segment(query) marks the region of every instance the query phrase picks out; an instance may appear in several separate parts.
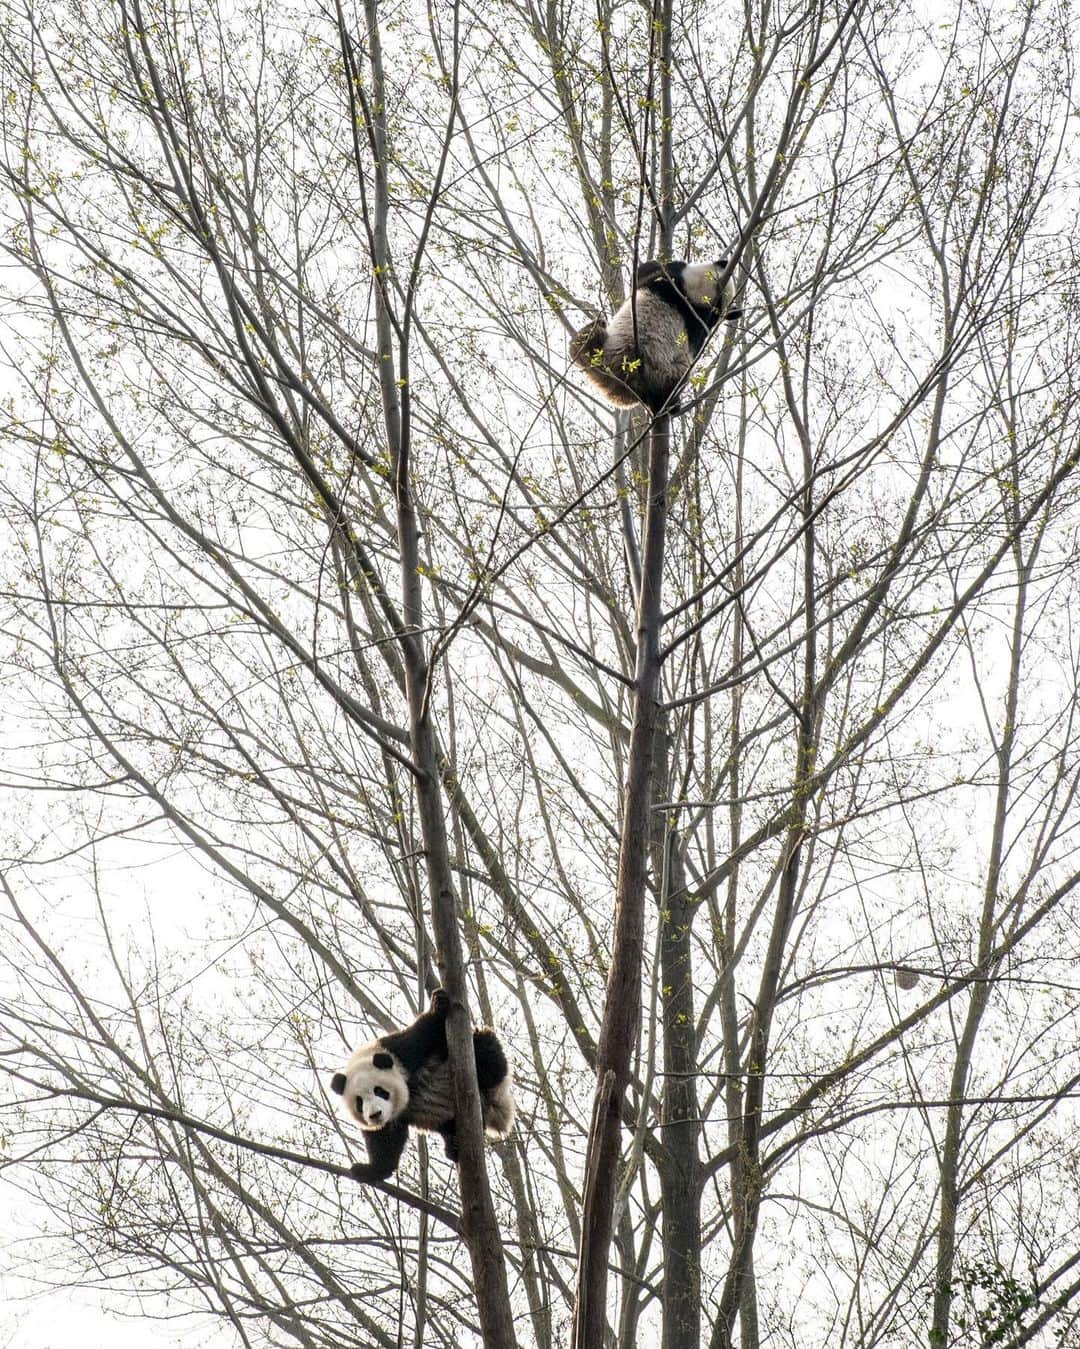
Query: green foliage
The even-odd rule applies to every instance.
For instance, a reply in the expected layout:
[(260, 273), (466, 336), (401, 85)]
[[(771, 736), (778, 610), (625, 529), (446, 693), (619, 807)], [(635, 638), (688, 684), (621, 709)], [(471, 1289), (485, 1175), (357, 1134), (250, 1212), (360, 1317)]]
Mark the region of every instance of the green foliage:
[(1037, 1279), (1026, 1285), (994, 1257), (986, 1256), (969, 1261), (957, 1260), (958, 1277), (953, 1282), (953, 1291), (962, 1298), (963, 1306), (957, 1311), (956, 1324), (960, 1332), (977, 1334), (979, 1346), (986, 1347), (1001, 1344), (1022, 1329), (1026, 1315), (1040, 1305)]

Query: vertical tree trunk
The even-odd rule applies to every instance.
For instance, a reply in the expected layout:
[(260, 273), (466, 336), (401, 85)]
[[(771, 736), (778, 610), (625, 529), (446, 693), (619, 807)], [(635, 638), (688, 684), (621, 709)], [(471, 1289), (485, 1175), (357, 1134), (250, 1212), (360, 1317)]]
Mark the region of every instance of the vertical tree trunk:
[[(571, 1349), (599, 1349), (606, 1329), (607, 1267), (620, 1148), (620, 1115), (640, 1026), (645, 894), (654, 792), (654, 760), (659, 719), (660, 641), (670, 450), (670, 417), (656, 416), (650, 429), (648, 476), (637, 604), (636, 657), (631, 729), (616, 891), (615, 937), (598, 1048), (597, 1086), (586, 1157), (582, 1219)], [(656, 132), (659, 143), (659, 256), (670, 257), (673, 211), (674, 170), (670, 94), (672, 63), (672, 0), (658, 0), (653, 15), (662, 114)], [(642, 179), (648, 138), (643, 136)]]
[[(502, 1244), (488, 1182), (462, 944), (450, 861), (438, 742), (432, 719), (431, 670), (424, 644), (423, 590), (419, 548), (420, 533), (412, 491), (411, 469), (408, 302), (403, 322), (394, 312), (387, 280), (393, 268), (389, 241), (390, 208), (387, 161), (386, 101), (376, 0), (364, 0), (373, 96), (364, 112), (373, 163), (374, 210), (365, 209), (374, 260), (380, 385), (385, 430), (393, 478), (400, 566), (401, 616), (392, 623), (405, 675), (411, 750), (438, 969), (451, 1003), (446, 1027), (454, 1097), (463, 1233), (470, 1257), (480, 1325), (485, 1349), (511, 1349), (516, 1344)], [(355, 52), (339, 7), (339, 27), (351, 98), (360, 98)], [(357, 140), (357, 170), (363, 183), (365, 171)], [(359, 124), (358, 109), (353, 105), (354, 132)]]
[(792, 796), (795, 806), (783, 846), (777, 902), (751, 1022), (742, 1113), (733, 1130), (738, 1152), (732, 1170), (733, 1250), (711, 1339), (711, 1349), (730, 1349), (736, 1319), (742, 1321), (744, 1346), (757, 1349), (757, 1301), (754, 1283), (754, 1244), (764, 1187), (760, 1156), (760, 1138), (771, 1030), (787, 941), (796, 910), (809, 797), (807, 785), (813, 771), (820, 707), (816, 681), (817, 663), (815, 564), (816, 536), (814, 523), (813, 466), (810, 440), (791, 381), (789, 364), (785, 359), (784, 381), (788, 411), (800, 437), (804, 483), (800, 504), (804, 520), (802, 571), (805, 630), (801, 694), (796, 713), (796, 748)]
[(447, 842), (447, 832), (438, 771), (438, 752), (430, 717), (422, 711), (426, 681), (426, 664), (409, 661), (406, 665), (413, 757), (419, 773), (416, 790), (424, 845), (433, 925), (441, 980), (451, 999), (447, 1035), (453, 1080), (461, 1192), (462, 1229), (470, 1255), (481, 1330), (486, 1349), (512, 1349), (516, 1343), (501, 1238), (488, 1184), (479, 1093), (477, 1086), (463, 952)]
[[(998, 774), (994, 820), (981, 915), (977, 963), (985, 980), (974, 983), (951, 1075), (945, 1134), (940, 1161), (940, 1198), (933, 1309), (929, 1337), (930, 1349), (944, 1349), (948, 1345), (956, 1251), (956, 1232), (960, 1195), (960, 1169), (963, 1140), (964, 1099), (970, 1079), (975, 1042), (993, 989), (990, 958), (996, 934), (1006, 827), (1012, 778), (1012, 756), (1015, 738), (1024, 642), (1024, 619), (1032, 558), (1024, 562), (1019, 541), (1013, 550), (1018, 577), (1013, 619), (1009, 674), (1001, 741), (997, 752)], [(1019, 499), (1019, 481), (1014, 477), (1014, 501)]]
[[(661, 1110), (662, 1153), (658, 1165), (661, 1190), (664, 1272), (662, 1294), (663, 1320), (661, 1349), (699, 1349), (701, 1321), (701, 1233), (700, 1222), (701, 1170), (699, 1152), (701, 1126), (697, 1088), (697, 1043), (691, 936), (694, 907), (687, 899), (685, 876), (675, 834), (671, 832), (664, 812), (654, 814), (654, 873), (665, 880), (660, 889), (660, 962), (664, 1082)], [(670, 800), (671, 790), (668, 775), (670, 743), (665, 729), (657, 733), (657, 794)]]
[(663, 415), (654, 421), (649, 440), (649, 473), (642, 558), (642, 580), (638, 606), (636, 662), (628, 768), (616, 890), (615, 937), (598, 1048), (597, 1087), (585, 1165), (582, 1224), (571, 1349), (595, 1349), (603, 1344), (606, 1323), (607, 1267), (620, 1148), (620, 1115), (640, 1023), (645, 891), (660, 676), (660, 625), (670, 443), (670, 419)]

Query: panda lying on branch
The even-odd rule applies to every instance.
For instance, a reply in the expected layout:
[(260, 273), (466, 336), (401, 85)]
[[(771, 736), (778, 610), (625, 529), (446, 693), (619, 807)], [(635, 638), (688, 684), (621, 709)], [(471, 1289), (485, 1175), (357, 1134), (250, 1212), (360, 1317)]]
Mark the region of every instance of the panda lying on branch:
[[(430, 1007), (409, 1026), (358, 1048), (346, 1065), (331, 1081), (332, 1090), (343, 1097), (346, 1108), (363, 1130), (369, 1158), (368, 1164), (354, 1163), (351, 1174), (358, 1180), (385, 1180), (397, 1169), (411, 1126), (441, 1133), (448, 1158), (458, 1161), (454, 1099), (446, 1034), (449, 995), (441, 988), (432, 993)], [(503, 1049), (494, 1031), (478, 1028), (472, 1033), (484, 1128), (490, 1137), (504, 1137), (510, 1130), (514, 1116), (512, 1081)]]
[(715, 262), (696, 264), (675, 260), (665, 263), (652, 260), (640, 264), (635, 272), (633, 296), (622, 304), (609, 322), (600, 317), (576, 333), (570, 341), (570, 358), (583, 369), (602, 394), (616, 406), (628, 407), (640, 402), (655, 414), (679, 412), (679, 404), (670, 402), (676, 390), (681, 387), (712, 329), (723, 319), (734, 321), (743, 311), (732, 307), (734, 286), (730, 278), (721, 291), (720, 280), (728, 261), (722, 257)]

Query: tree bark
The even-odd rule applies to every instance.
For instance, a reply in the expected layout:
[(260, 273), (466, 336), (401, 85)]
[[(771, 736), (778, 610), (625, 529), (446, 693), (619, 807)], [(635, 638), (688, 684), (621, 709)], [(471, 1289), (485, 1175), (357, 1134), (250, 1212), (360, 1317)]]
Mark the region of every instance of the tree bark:
[(665, 415), (654, 420), (649, 439), (649, 472), (642, 560), (642, 583), (638, 606), (636, 662), (628, 768), (616, 890), (615, 937), (598, 1048), (597, 1088), (587, 1150), (583, 1194), (582, 1230), (571, 1349), (594, 1349), (603, 1344), (606, 1321), (607, 1267), (620, 1148), (620, 1115), (640, 1023), (644, 912), (660, 670), (661, 597), (667, 510), (667, 487), (670, 447), (670, 419)]
[[(1035, 557), (1024, 560), (1019, 541), (1013, 550), (1018, 578), (1012, 628), (1008, 686), (1006, 691), (1003, 732), (997, 752), (998, 772), (995, 811), (980, 923), (977, 966), (986, 977), (973, 985), (951, 1075), (945, 1134), (940, 1161), (940, 1197), (933, 1308), (929, 1336), (930, 1349), (943, 1349), (948, 1344), (957, 1242), (957, 1222), (961, 1193), (960, 1176), (964, 1137), (964, 1101), (972, 1071), (976, 1040), (994, 988), (992, 952), (997, 929), (1002, 868), (1005, 852), (1005, 834), (1011, 788), (1024, 642), (1024, 628), (1030, 572)], [(1018, 478), (1012, 480), (1016, 500), (1019, 495)]]
[[(694, 1001), (692, 931), (695, 906), (689, 902), (677, 835), (672, 831), (666, 812), (655, 810), (653, 820), (653, 868), (661, 881), (659, 899), (662, 1035), (664, 1082), (661, 1100), (661, 1150), (658, 1167), (660, 1185), (664, 1270), (662, 1292), (662, 1349), (699, 1349), (701, 1318), (701, 1170), (699, 1152), (701, 1124), (697, 1087), (698, 1047)], [(671, 800), (672, 791), (669, 779), (670, 737), (663, 724), (656, 736), (656, 799)]]
[(700, 1264), (701, 1258), (701, 1171), (699, 1154), (700, 1116), (696, 1087), (696, 1048), (690, 935), (692, 914), (684, 900), (676, 900), (662, 917), (661, 954), (662, 981), (672, 992), (663, 1001), (663, 1044), (665, 1080), (660, 1127), (665, 1156), (659, 1170), (661, 1191), (664, 1257), (662, 1349), (696, 1349), (700, 1342), (701, 1304)]
[[(461, 1196), (461, 1227), (470, 1257), (484, 1349), (513, 1349), (516, 1343), (501, 1237), (488, 1183), (464, 961), (442, 792), (440, 752), (432, 717), (431, 669), (423, 638), (424, 622), (419, 523), (412, 491), (411, 464), (408, 301), (402, 322), (394, 314), (388, 282), (392, 267), (388, 238), (390, 205), (387, 169), (386, 95), (383, 82), (381, 44), (375, 0), (366, 0), (365, 9), (373, 97), (365, 112), (373, 161), (374, 203), (368, 219), (376, 282), (376, 319), (383, 417), (393, 477), (401, 584), (401, 616), (394, 629), (405, 677), (411, 755), (440, 980), (450, 999), (447, 1038), (453, 1087)], [(339, 28), (352, 97), (359, 98), (354, 52), (340, 9)], [(357, 147), (357, 171), (363, 181), (364, 167)], [(424, 244), (422, 237), (414, 264), (414, 271)], [(351, 110), (356, 127), (357, 107)]]

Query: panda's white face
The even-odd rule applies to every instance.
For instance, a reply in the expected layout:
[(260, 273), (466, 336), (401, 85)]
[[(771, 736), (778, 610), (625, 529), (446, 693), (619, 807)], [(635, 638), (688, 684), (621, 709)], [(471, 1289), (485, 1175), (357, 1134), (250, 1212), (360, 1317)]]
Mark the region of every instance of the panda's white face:
[(336, 1075), (330, 1085), (342, 1097), (346, 1108), (362, 1129), (370, 1131), (379, 1130), (401, 1115), (408, 1105), (409, 1093), (405, 1073), (399, 1062), (376, 1042), (356, 1050), (342, 1074)]
[(724, 310), (729, 307), (734, 297), (734, 286), (730, 281), (724, 289), (724, 295), (722, 300), (719, 285), (727, 261), (721, 259), (714, 262), (698, 263), (687, 263), (683, 268), (681, 279), (685, 293), (692, 303), (703, 306), (707, 305)]

